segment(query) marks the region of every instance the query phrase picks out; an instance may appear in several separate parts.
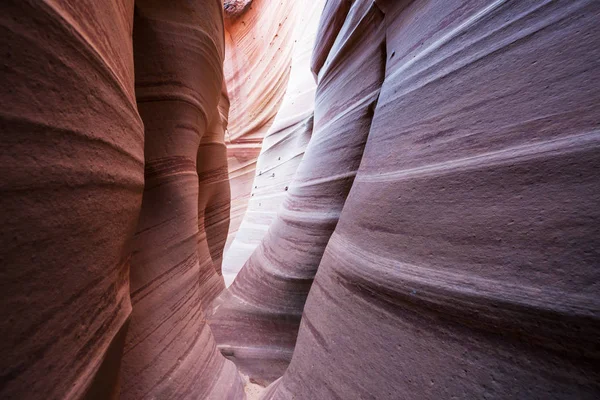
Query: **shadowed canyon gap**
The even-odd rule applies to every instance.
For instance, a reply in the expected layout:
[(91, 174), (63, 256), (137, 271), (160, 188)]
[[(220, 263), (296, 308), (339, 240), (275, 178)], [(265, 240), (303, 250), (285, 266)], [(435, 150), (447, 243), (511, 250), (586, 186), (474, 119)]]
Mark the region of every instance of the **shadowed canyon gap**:
[(0, 245), (2, 305), (0, 399), (258, 399), (239, 372), (267, 387), (261, 399), (597, 399), (600, 395), (600, 57), (600, 2), (593, 0), (412, 0), (326, 0), (312, 2), (241, 0), (7, 0), (0, 3), (1, 240)]

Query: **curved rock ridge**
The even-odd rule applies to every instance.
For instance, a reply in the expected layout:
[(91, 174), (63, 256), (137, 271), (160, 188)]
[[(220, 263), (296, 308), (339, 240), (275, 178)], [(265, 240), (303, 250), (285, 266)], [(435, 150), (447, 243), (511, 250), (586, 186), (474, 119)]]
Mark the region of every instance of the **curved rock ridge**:
[(224, 65), (225, 77), (231, 103), (230, 115), (226, 138), (228, 150), (228, 162), (231, 190), (231, 220), (226, 248), (230, 245), (243, 219), (251, 194), (257, 159), (259, 155), (263, 139), (272, 124), (283, 99), (286, 89), (291, 67), (292, 48), (294, 43), (293, 34), (296, 24), (299, 10), (306, 6), (305, 2), (290, 0), (275, 1), (263, 0), (253, 0), (242, 15), (237, 18), (225, 20), (226, 56)]
[(292, 66), (285, 96), (275, 119), (263, 141), (261, 153), (257, 161), (257, 168), (250, 200), (241, 225), (225, 255), (223, 274), (227, 287), (231, 284), (239, 271), (263, 238), (283, 201), (290, 184), (312, 134), (315, 90), (316, 84), (310, 71), (310, 59), (316, 38), (317, 28), (325, 0), (313, 2), (303, 10), (298, 19), (293, 36), (293, 44)]
[(326, 245), (337, 223), (338, 218), (360, 162), (382, 80), (385, 57), (383, 45), (384, 30), (381, 13), (372, 1), (356, 1), (349, 13), (346, 22), (342, 27), (320, 72), (315, 102), (313, 134), (282, 205), (263, 240), (246, 263), (229, 289), (222, 297), (223, 302), (211, 320), (211, 325), (223, 354), (234, 360), (239, 369), (260, 384), (268, 383), (281, 376), (290, 361), (305, 300)]
[(0, 2), (0, 99), (0, 163), (2, 170), (0, 181), (0, 265), (1, 316), (0, 333), (0, 397), (4, 399), (44, 399), (111, 398), (117, 394), (117, 377), (124, 336), (131, 309), (129, 294), (129, 252), (142, 200), (144, 180), (143, 126), (135, 104), (132, 43), (133, 1), (105, 1), (79, 0), (45, 1), (7, 0)]
[[(198, 218), (198, 244), (199, 254), (207, 254), (217, 274), (222, 275), (223, 250), (226, 242), (230, 219), (230, 189), (227, 165), (227, 150), (224, 137), (228, 122), (228, 117), (230, 105), (224, 80), (221, 95), (217, 112), (213, 115), (210, 123), (201, 140), (197, 156), (197, 171), (199, 179)], [(219, 292), (207, 291), (207, 295), (212, 299), (224, 288), (219, 284), (214, 286)]]
[(225, 18), (230, 18), (234, 19), (239, 17), (249, 8), (252, 3), (252, 0), (227, 0), (223, 1), (224, 9)]
[(600, 396), (598, 337), (600, 333), (600, 254), (600, 150), (600, 86), (596, 82), (600, 65), (598, 20), (600, 5), (597, 1), (419, 1), (379, 3), (385, 13), (387, 57), (385, 77), (361, 166), (308, 296), (292, 362), (281, 380), (268, 390), (265, 399), (335, 399), (358, 398), (387, 399), (495, 398), (594, 399)]
[(207, 241), (205, 231), (199, 232), (204, 211), (227, 202), (227, 192), (217, 194), (226, 176), (226, 155), (223, 141), (224, 121), (218, 110), (219, 100), (225, 112), (226, 100), (222, 94), (224, 45), (221, 2), (214, 0), (197, 1), (192, 4), (185, 0), (164, 2), (152, 0), (136, 0), (133, 38), (135, 53), (136, 93), (139, 111), (145, 126), (145, 186), (142, 208), (131, 263), (131, 294), (133, 310), (123, 358), (121, 399), (163, 398), (240, 399), (244, 397), (241, 378), (234, 365), (219, 354), (210, 329), (206, 323), (203, 310), (225, 286), (213, 265), (211, 253), (216, 248)]

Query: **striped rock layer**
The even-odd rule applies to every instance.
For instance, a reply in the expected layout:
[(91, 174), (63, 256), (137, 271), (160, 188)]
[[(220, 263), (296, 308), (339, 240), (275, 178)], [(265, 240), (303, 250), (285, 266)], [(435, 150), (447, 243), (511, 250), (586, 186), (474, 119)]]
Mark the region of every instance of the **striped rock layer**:
[(226, 53), (224, 67), (225, 79), (231, 103), (229, 123), (226, 138), (231, 191), (231, 218), (227, 246), (231, 244), (242, 221), (252, 192), (252, 185), (256, 168), (256, 161), (261, 149), (262, 142), (277, 113), (285, 94), (291, 67), (292, 50), (294, 46), (293, 35), (298, 19), (299, 11), (311, 2), (288, 0), (273, 1), (269, 0), (241, 0), (233, 1), (225, 0), (225, 39)]
[(111, 1), (79, 0), (75, 1), (8, 0), (0, 2), (0, 133), (0, 223), (0, 290), (2, 294), (0, 305), (0, 399), (49, 399), (110, 398), (117, 395), (118, 369), (131, 308), (129, 292), (129, 271), (131, 244), (141, 206), (144, 183), (144, 131), (135, 103), (132, 41), (133, 1)]
[(316, 85), (310, 69), (310, 60), (324, 1), (316, 1), (304, 9), (298, 17), (293, 36), (292, 66), (285, 96), (275, 119), (263, 141), (261, 153), (257, 160), (256, 169), (250, 200), (241, 225), (231, 245), (226, 251), (223, 266), (223, 274), (227, 287), (231, 284), (239, 271), (265, 235), (271, 222), (276, 218), (277, 211), (285, 199), (286, 193), (303, 156), (306, 147), (312, 135), (315, 91)]
[[(211, 327), (225, 355), (235, 361), (240, 370), (259, 383), (269, 383), (281, 375), (290, 361), (304, 304), (325, 248), (334, 229), (358, 168), (371, 123), (373, 112), (383, 77), (384, 58), (382, 13), (369, 1), (355, 3), (334, 41), (321, 47), (329, 53), (323, 66), (314, 72), (319, 76), (315, 101), (313, 133), (281, 207), (260, 244), (252, 254), (232, 285), (222, 298), (223, 302), (211, 320)], [(320, 29), (329, 24), (328, 16), (334, 13), (327, 7)], [(347, 54), (355, 55), (352, 62), (346, 63)]]
[(137, 0), (133, 35), (135, 54), (136, 92), (139, 112), (145, 125), (145, 190), (131, 264), (131, 294), (133, 309), (131, 322), (124, 351), (121, 395), (123, 399), (161, 398), (240, 399), (243, 395), (241, 380), (234, 365), (216, 352), (216, 344), (204, 317), (204, 310), (224, 287), (223, 280), (213, 265), (211, 244), (206, 231), (198, 229), (206, 225), (206, 210), (228, 203), (228, 192), (217, 193), (226, 178), (226, 155), (223, 139), (223, 120), (218, 108), (222, 95), (223, 36), (222, 7), (218, 1), (206, 0), (190, 3), (184, 0), (166, 2)]
[(218, 0), (186, 1), (132, 1), (10, 0), (0, 3), (0, 45), (2, 60), (0, 71), (0, 113), (1, 217), (0, 246), (1, 333), (0, 397), (20, 399), (90, 399), (129, 398), (244, 399), (242, 382), (233, 364), (220, 355), (202, 312), (224, 286), (217, 261), (225, 240), (227, 217), (221, 215), (229, 203), (226, 178), (226, 151), (223, 139), (225, 123), (217, 108), (220, 100), (225, 119), (228, 102), (221, 96), (223, 52), (222, 4)]
[[(270, 387), (264, 399), (418, 399), (485, 398), (594, 399), (600, 397), (600, 353), (597, 345), (600, 334), (600, 207), (600, 86), (596, 83), (600, 66), (600, 3), (596, 1), (482, 1), (389, 1), (377, 2), (384, 16), (386, 49), (385, 75), (361, 165), (337, 226), (326, 249), (306, 303), (293, 358), (283, 378)], [(348, 52), (345, 58), (351, 64), (355, 54)]]

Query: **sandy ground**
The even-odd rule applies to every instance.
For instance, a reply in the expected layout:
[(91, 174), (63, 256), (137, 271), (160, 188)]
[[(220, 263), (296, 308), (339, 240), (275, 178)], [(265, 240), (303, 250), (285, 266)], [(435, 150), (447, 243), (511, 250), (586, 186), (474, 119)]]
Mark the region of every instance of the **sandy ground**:
[(248, 400), (259, 400), (262, 394), (266, 388), (257, 384), (250, 382), (249, 377), (245, 375), (241, 374), (244, 384), (244, 389)]

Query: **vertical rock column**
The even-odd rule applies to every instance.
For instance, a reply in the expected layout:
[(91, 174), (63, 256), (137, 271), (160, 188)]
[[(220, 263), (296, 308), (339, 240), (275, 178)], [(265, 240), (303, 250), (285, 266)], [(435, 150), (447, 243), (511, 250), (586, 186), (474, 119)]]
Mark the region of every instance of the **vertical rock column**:
[(600, 65), (600, 3), (596, 1), (417, 1), (410, 2), (381, 1), (386, 16), (388, 60), (386, 74), (361, 167), (319, 269), (306, 304), (293, 360), (277, 388), (271, 388), (269, 399), (320, 399), (339, 398), (400, 399), (496, 398), (501, 399), (597, 399), (600, 395), (600, 349), (600, 251), (600, 86), (597, 82)]
[(272, 124), (284, 97), (290, 72), (293, 43), (293, 34), (297, 21), (298, 12), (305, 6), (304, 2), (293, 0), (225, 0), (225, 18), (226, 56), (224, 65), (225, 77), (231, 103), (231, 117), (227, 132), (228, 160), (231, 189), (231, 219), (227, 248), (235, 236), (246, 210), (251, 193), (257, 158), (260, 152), (263, 139)]
[(0, 148), (0, 290), (2, 297), (0, 304), (0, 397), (6, 399), (45, 399), (112, 398), (117, 395), (117, 378), (126, 327), (131, 310), (129, 295), (129, 263), (130, 245), (141, 206), (143, 186), (143, 127), (135, 105), (132, 42), (133, 1), (62, 0), (7, 0), (0, 2)]
[(226, 285), (230, 285), (239, 271), (259, 244), (277, 215), (277, 211), (285, 199), (289, 186), (302, 159), (312, 133), (316, 83), (310, 69), (311, 58), (324, 1), (319, 0), (306, 7), (299, 15), (293, 36), (292, 66), (285, 96), (274, 121), (264, 139), (260, 155), (257, 160), (256, 169), (251, 196), (241, 225), (231, 245), (226, 252), (223, 264), (223, 275)]
[[(213, 299), (224, 289), (221, 269), (224, 248), (230, 221), (230, 189), (227, 165), (227, 149), (224, 140), (224, 134), (228, 124), (229, 102), (226, 89), (223, 85), (218, 109), (214, 112), (209, 125), (202, 138), (197, 155), (197, 169), (199, 184), (198, 209), (198, 250), (200, 257), (201, 271), (207, 273), (205, 277), (200, 276), (201, 288), (201, 294), (203, 298), (203, 307), (208, 306)], [(203, 268), (202, 263), (210, 263), (213, 268)]]
[(266, 235), (239, 274), (211, 322), (213, 330), (224, 353), (233, 359), (241, 370), (260, 383), (271, 382), (282, 374), (290, 360), (305, 300), (326, 245), (335, 226), (359, 165), (370, 126), (374, 108), (383, 78), (384, 56), (382, 14), (372, 1), (357, 1), (350, 10), (342, 7), (327, 9), (321, 29), (339, 12), (348, 11), (348, 18), (329, 47), (329, 54), (323, 67), (318, 72), (318, 85), (315, 104), (314, 131), (282, 207)]
[(145, 187), (141, 214), (135, 241), (131, 273), (132, 319), (124, 354), (121, 396), (126, 399), (161, 398), (237, 399), (244, 397), (241, 382), (234, 365), (219, 354), (210, 330), (204, 319), (203, 308), (210, 299), (205, 296), (207, 288), (224, 284), (210, 261), (208, 245), (198, 250), (199, 181), (197, 160), (200, 143), (212, 119), (218, 117), (217, 109), (222, 86), (223, 38), (222, 5), (218, 0), (187, 1), (183, 0), (169, 1), (141, 0), (136, 2), (134, 29), (136, 92), (139, 111), (145, 126)]

